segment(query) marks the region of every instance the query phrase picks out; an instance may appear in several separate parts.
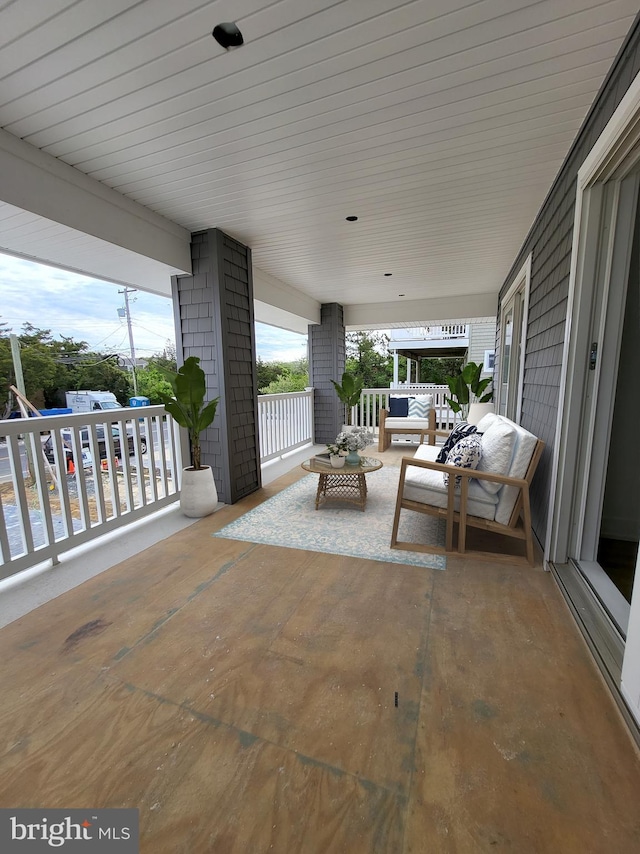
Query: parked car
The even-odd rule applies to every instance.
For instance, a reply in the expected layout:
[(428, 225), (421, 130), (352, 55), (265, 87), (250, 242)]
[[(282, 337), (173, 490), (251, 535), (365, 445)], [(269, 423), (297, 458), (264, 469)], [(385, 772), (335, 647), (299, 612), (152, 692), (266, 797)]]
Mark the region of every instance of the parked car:
[[(97, 425), (96, 430), (98, 451), (100, 460), (107, 459), (108, 453), (107, 443), (103, 425)], [(115, 457), (122, 457), (121, 431), (120, 427), (111, 427)], [(50, 435), (43, 444), (43, 450), (49, 462), (54, 463), (53, 439)], [(90, 429), (84, 426), (80, 431), (81, 448), (90, 450)], [(72, 430), (63, 428), (61, 435), (65, 449), (72, 449)], [(134, 438), (132, 434), (127, 434), (128, 456), (134, 455), (135, 450)], [(140, 437), (141, 453), (146, 453), (147, 447), (145, 438)]]

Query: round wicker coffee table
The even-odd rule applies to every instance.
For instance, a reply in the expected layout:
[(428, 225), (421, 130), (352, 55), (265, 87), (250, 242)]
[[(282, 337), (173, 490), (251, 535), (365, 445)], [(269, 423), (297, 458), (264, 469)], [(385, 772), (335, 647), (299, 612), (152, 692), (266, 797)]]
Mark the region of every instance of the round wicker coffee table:
[(366, 474), (380, 469), (384, 464), (376, 458), (362, 457), (359, 466), (345, 464), (343, 468), (336, 469), (319, 460), (312, 458), (302, 463), (301, 467), (306, 471), (319, 474), (319, 479), (315, 502), (316, 510), (327, 501), (344, 501), (355, 504), (364, 512), (367, 496)]

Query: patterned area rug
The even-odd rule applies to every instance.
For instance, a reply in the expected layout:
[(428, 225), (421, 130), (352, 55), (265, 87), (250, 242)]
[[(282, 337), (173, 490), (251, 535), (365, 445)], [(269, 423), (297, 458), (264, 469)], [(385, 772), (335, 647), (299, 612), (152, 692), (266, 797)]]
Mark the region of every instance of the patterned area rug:
[[(319, 476), (311, 473), (217, 532), (213, 536), (286, 547), (365, 558), (392, 563), (413, 565), (442, 570), (446, 569), (446, 559), (443, 555), (394, 550), (389, 547), (400, 467), (385, 466), (381, 470), (367, 474), (368, 497), (365, 512), (346, 502), (330, 501), (315, 511), (315, 499)], [(444, 545), (445, 530), (444, 521), (411, 511), (402, 510), (399, 539), (424, 544)]]

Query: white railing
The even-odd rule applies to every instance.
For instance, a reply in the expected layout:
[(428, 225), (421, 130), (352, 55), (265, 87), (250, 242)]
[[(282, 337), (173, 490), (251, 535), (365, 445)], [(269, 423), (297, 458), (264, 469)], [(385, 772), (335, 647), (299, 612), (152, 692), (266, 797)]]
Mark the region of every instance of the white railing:
[(390, 341), (393, 342), (409, 340), (445, 340), (461, 338), (467, 338), (469, 327), (465, 324), (450, 324), (446, 325), (442, 325), (422, 327), (411, 327), (392, 329), (390, 331)]
[(436, 411), (436, 428), (444, 430), (452, 429), (456, 420), (456, 416), (445, 399), (451, 394), (447, 385), (425, 384), (421, 385), (405, 386), (401, 388), (364, 389), (361, 396), (360, 404), (353, 411), (353, 423), (366, 427), (377, 435), (379, 426), (379, 409), (389, 409), (389, 396), (400, 397), (413, 397), (417, 395), (432, 395), (434, 407)]
[(258, 408), (261, 464), (274, 459), (288, 452), (313, 442), (313, 389), (308, 389), (303, 392), (298, 392), (258, 396)]
[(137, 409), (130, 408), (77, 415), (64, 415), (0, 421), (0, 579), (47, 560), (57, 563), (63, 552), (150, 513), (178, 499), (182, 466), (179, 429), (161, 405)]

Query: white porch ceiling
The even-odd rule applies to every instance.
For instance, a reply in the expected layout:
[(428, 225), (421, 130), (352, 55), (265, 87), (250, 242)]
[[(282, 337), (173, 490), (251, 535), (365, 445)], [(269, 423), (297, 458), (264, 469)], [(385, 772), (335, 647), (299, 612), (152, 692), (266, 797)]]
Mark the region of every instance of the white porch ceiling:
[[(344, 303), (363, 326), (368, 315), (385, 317), (385, 303), (394, 303), (393, 325), (401, 323), (402, 302), (407, 301), (406, 321), (428, 322), (430, 300), (457, 302), (449, 317), (488, 313), (479, 306), (492, 302), (638, 10), (637, 0), (342, 0), (177, 0), (0, 0), (0, 124), (6, 132), (103, 184), (94, 204), (103, 204), (105, 187), (127, 197), (126, 212), (134, 216), (133, 202), (189, 232), (217, 226), (253, 249), (253, 265), (310, 301)], [(20, 186), (9, 199), (0, 187), (0, 249), (166, 293), (171, 265), (148, 249), (127, 269), (132, 245), (70, 227), (61, 203), (49, 198), (46, 218)], [(223, 21), (236, 21), (246, 39), (244, 47), (227, 53), (210, 37), (213, 26)]]

